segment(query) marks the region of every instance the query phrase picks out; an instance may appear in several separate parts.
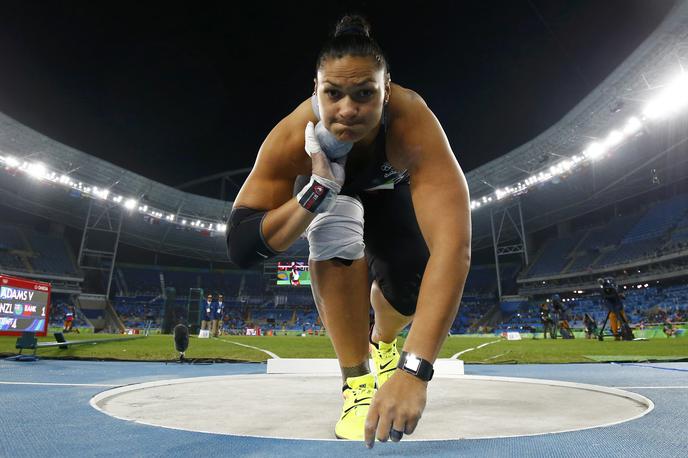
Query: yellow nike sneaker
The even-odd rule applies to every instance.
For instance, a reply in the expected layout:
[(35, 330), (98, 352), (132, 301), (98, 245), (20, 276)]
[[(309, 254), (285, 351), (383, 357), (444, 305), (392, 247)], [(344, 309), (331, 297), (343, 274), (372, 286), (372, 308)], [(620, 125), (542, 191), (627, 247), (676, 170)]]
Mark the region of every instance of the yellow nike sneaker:
[(341, 416), (335, 427), (335, 435), (338, 439), (355, 440), (361, 441), (364, 440), (365, 421), (375, 392), (375, 379), (372, 373), (356, 377), (349, 377), (346, 382), (347, 388), (343, 391), (344, 403)]
[(396, 338), (390, 343), (386, 343), (381, 341), (377, 343), (377, 347), (373, 344), (370, 345), (370, 349), (377, 377), (377, 387), (380, 388), (393, 374), (400, 358), (400, 355), (397, 349), (397, 340)]

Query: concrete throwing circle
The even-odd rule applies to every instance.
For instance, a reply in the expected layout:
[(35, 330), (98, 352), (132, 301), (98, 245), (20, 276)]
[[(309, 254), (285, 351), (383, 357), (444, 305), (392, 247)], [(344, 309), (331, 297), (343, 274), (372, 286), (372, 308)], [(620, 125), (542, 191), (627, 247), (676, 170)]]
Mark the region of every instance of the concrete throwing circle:
[[(96, 409), (117, 418), (154, 426), (191, 431), (232, 435), (292, 439), (334, 439), (334, 427), (342, 407), (340, 377), (269, 374), (204, 377), (159, 381), (124, 386), (103, 392), (93, 397), (90, 403)], [(547, 380), (463, 375), (436, 378), (429, 384), (427, 406), (415, 433), (403, 440), (452, 440), (522, 436), (571, 431), (616, 424), (643, 416), (654, 408), (652, 401), (635, 393), (599, 386)]]

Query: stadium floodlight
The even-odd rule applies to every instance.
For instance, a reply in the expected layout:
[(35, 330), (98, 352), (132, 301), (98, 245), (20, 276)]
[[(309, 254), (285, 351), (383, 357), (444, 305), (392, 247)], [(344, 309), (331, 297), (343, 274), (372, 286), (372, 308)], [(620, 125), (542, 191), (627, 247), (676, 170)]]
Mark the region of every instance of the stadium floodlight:
[(643, 111), (643, 115), (647, 118), (653, 120), (661, 119), (674, 114), (688, 105), (688, 75), (683, 73), (668, 84), (662, 92), (648, 103)]
[(130, 198), (125, 201), (124, 206), (127, 210), (131, 210), (135, 208), (138, 203), (135, 199), (131, 198)]
[(14, 157), (12, 156), (7, 156), (4, 161), (9, 168), (15, 168), (19, 167), (20, 163), (20, 161)]
[(103, 200), (107, 200), (109, 194), (109, 190), (107, 189), (100, 189), (94, 186), (93, 190), (93, 194), (98, 198)]
[(642, 129), (642, 124), (640, 120), (636, 117), (630, 117), (627, 122), (623, 130), (625, 134), (629, 136), (633, 135), (638, 132)]
[(594, 161), (602, 157), (606, 150), (604, 146), (598, 142), (592, 142), (588, 147), (583, 153), (585, 156)]
[[(120, 204), (129, 211), (136, 209), (141, 213), (160, 219), (165, 219), (171, 223), (185, 226), (189, 223), (186, 219), (178, 220), (178, 216), (165, 210), (153, 208), (149, 209), (148, 205), (140, 205), (137, 199), (120, 195), (112, 195), (109, 189), (99, 187), (87, 182), (75, 181), (65, 173), (58, 173), (39, 162), (22, 161), (10, 155), (0, 156), (0, 163), (8, 170), (16, 170), (38, 180), (51, 182), (81, 192), (83, 196)], [(226, 227), (222, 222), (197, 219), (191, 226), (207, 229), (213, 232), (226, 232)]]
[(26, 170), (27, 174), (32, 177), (40, 180), (45, 177), (47, 171), (45, 165), (39, 162), (40, 163), (33, 163), (29, 164)]
[(608, 148), (612, 148), (620, 144), (624, 139), (624, 135), (620, 131), (616, 130), (612, 130), (604, 141), (604, 145)]

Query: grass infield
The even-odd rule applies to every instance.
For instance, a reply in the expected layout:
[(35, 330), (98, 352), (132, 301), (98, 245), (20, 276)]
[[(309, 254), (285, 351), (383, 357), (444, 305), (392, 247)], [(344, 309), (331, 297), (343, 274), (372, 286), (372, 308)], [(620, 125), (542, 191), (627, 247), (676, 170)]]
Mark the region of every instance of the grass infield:
[[(467, 363), (485, 364), (532, 363), (570, 363), (624, 361), (651, 361), (688, 360), (688, 339), (659, 337), (640, 341), (588, 340), (579, 338), (571, 340), (546, 340), (527, 337), (522, 340), (510, 341), (489, 334), (489, 336), (451, 336), (446, 339), (439, 357), (448, 358), (459, 352), (471, 349), (459, 357)], [(273, 353), (282, 358), (336, 358), (328, 336), (224, 336), (219, 338), (203, 339), (192, 336), (186, 355), (187, 359), (210, 359), (218, 361), (234, 361), (263, 362), (271, 357), (260, 349)], [(38, 349), (38, 357), (53, 358), (144, 361), (167, 361), (177, 359), (172, 335), (152, 335), (142, 339), (71, 346), (65, 350), (57, 348)], [(9, 356), (19, 352), (15, 348), (16, 337), (1, 336), (0, 341), (0, 356)], [(106, 339), (122, 335), (84, 333), (78, 334), (66, 334), (67, 340)], [(39, 342), (55, 342), (50, 333), (47, 337), (39, 338)], [(477, 349), (480, 344), (498, 341)], [(400, 338), (399, 347), (403, 346), (403, 339)], [(23, 353), (32, 353), (30, 349)]]

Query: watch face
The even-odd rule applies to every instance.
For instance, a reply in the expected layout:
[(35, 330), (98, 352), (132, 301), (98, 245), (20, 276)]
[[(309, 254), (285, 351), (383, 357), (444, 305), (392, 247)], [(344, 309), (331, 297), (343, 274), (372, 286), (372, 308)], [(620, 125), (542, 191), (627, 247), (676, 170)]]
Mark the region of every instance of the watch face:
[(411, 354), (409, 354), (406, 359), (406, 361), (404, 365), (404, 367), (412, 371), (417, 372), (421, 361), (415, 355)]

